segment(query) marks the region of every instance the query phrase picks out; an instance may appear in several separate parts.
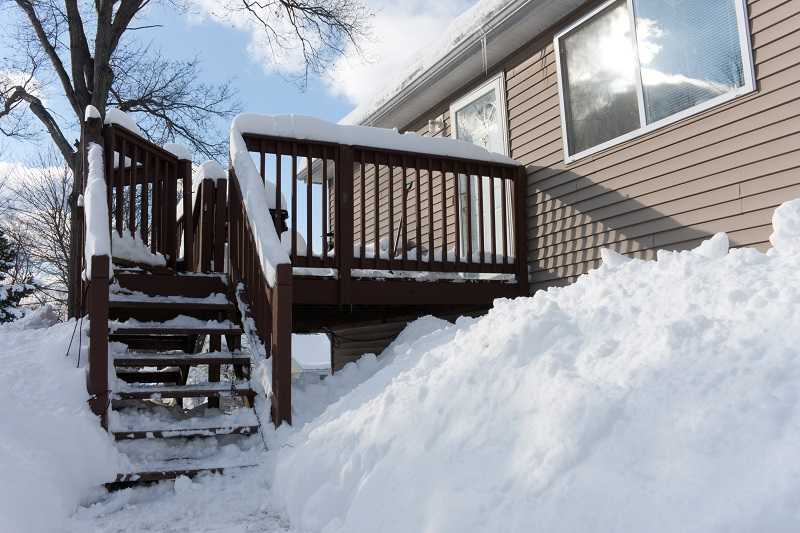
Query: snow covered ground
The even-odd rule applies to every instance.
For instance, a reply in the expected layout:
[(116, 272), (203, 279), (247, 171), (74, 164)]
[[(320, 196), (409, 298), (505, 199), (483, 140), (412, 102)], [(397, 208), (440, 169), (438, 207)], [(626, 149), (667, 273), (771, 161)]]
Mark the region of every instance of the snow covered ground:
[(660, 252), (657, 261), (630, 260), (613, 253), (604, 253), (604, 265), (568, 287), (538, 293), (535, 297), (498, 301), (487, 316), (451, 324), (429, 317), (412, 323), (379, 359), (370, 355), (323, 382), (299, 386), (294, 390), (295, 427), (265, 432), (268, 448), (257, 468), (103, 496), (91, 489), (120, 460), (87, 413), (81, 373), (62, 355), (71, 324), (36, 331), (0, 327), (0, 422), (4, 430), (0, 445), (0, 531), (161, 532), (373, 532), (595, 531), (612, 532), (795, 532), (800, 530), (800, 386), (800, 201), (779, 209), (771, 253), (745, 249), (728, 251), (727, 238), (719, 234), (692, 252)]

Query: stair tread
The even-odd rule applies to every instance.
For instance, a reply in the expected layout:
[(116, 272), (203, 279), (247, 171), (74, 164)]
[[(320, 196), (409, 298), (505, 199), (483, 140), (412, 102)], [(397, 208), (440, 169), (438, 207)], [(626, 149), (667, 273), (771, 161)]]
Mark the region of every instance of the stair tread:
[(113, 355), (114, 365), (119, 367), (132, 366), (179, 366), (183, 364), (234, 364), (245, 365), (250, 364), (250, 357), (247, 353), (237, 352), (232, 353), (226, 352), (213, 352), (194, 354), (188, 354), (181, 352), (176, 352), (172, 353), (125, 353)]
[(181, 476), (193, 477), (205, 473), (214, 473), (219, 474), (231, 469), (250, 468), (257, 466), (255, 462), (227, 462), (223, 461), (219, 463), (211, 462), (198, 465), (191, 461), (170, 461), (170, 462), (147, 464), (133, 471), (118, 474), (114, 483), (135, 482), (150, 482), (174, 479)]
[(218, 310), (222, 311), (226, 310), (233, 309), (233, 305), (229, 302), (211, 302), (201, 301), (204, 299), (199, 299), (195, 302), (185, 301), (178, 301), (174, 302), (163, 300), (150, 300), (142, 299), (138, 300), (130, 299), (120, 299), (111, 297), (108, 304), (112, 308), (145, 308), (150, 309), (154, 308), (163, 309), (174, 309), (181, 310), (185, 309), (192, 310)]
[(173, 437), (229, 434), (244, 428), (257, 430), (259, 422), (254, 410), (245, 406), (226, 412), (219, 409), (199, 408), (194, 412), (185, 413), (172, 408), (163, 407), (150, 409), (140, 408), (132, 408), (113, 411), (109, 414), (109, 431), (122, 438), (145, 438), (150, 434), (158, 434), (162, 437)]
[(118, 399), (153, 398), (158, 397), (169, 398), (214, 396), (233, 392), (238, 395), (245, 395), (253, 392), (250, 386), (249, 380), (232, 382), (210, 382), (181, 385), (154, 385), (119, 382), (113, 396)]
[(179, 367), (171, 367), (160, 369), (128, 368), (122, 367), (116, 367), (116, 378), (127, 383), (148, 383), (152, 384), (156, 383), (175, 384), (181, 383), (182, 379), (182, 374)]
[(230, 334), (241, 334), (241, 328), (232, 322), (227, 320), (222, 321), (210, 320), (206, 321), (186, 316), (180, 316), (173, 319), (161, 322), (141, 322), (136, 320), (114, 321), (109, 322), (109, 333), (113, 335), (134, 334), (194, 334), (207, 333)]

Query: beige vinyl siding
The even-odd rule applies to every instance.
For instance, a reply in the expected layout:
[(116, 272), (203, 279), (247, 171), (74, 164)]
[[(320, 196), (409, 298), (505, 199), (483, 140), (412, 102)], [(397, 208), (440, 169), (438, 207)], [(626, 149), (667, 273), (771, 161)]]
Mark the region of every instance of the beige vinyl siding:
[(608, 247), (636, 257), (653, 258), (657, 249), (688, 249), (718, 231), (728, 231), (734, 246), (767, 247), (772, 211), (782, 202), (800, 195), (800, 1), (760, 0), (750, 2), (750, 20), (758, 91), (571, 164), (564, 163), (552, 34), (541, 36), (505, 66), (512, 156), (527, 166), (529, 175), (527, 208), (532, 288), (537, 289), (568, 283), (599, 264), (600, 248)]
[[(421, 242), (425, 250), (430, 248), (430, 225), (428, 193), (429, 174), (423, 169), (420, 173), (420, 223), (421, 227), (420, 236), (417, 236), (417, 219), (416, 190), (412, 189), (407, 195), (407, 237), (411, 247), (415, 243)], [(366, 245), (373, 244), (375, 236), (375, 211), (374, 207), (375, 175), (374, 166), (368, 159), (365, 163), (365, 179), (364, 196), (366, 200), (364, 219), (366, 223)], [(378, 172), (379, 237), (389, 238), (389, 205), (390, 201), (389, 188), (389, 167), (380, 164)], [(443, 242), (441, 231), (443, 214), (442, 183), (441, 172), (433, 172), (432, 191), (434, 246), (441, 247)], [(445, 189), (444, 197), (447, 208), (447, 238), (449, 248), (455, 245), (455, 179), (449, 172), (444, 183)], [(362, 240), (361, 195), (361, 163), (357, 161), (354, 171), (354, 241), (357, 245)], [(393, 185), (394, 195), (392, 225), (395, 240), (400, 229), (403, 211), (402, 200), (402, 169), (395, 167)], [(426, 122), (413, 130), (421, 136), (430, 136)], [(442, 116), (445, 122), (444, 134), (449, 133), (449, 116)], [(414, 170), (408, 170), (407, 180), (414, 180)], [(402, 235), (399, 244), (402, 250)]]
[[(634, 257), (653, 259), (658, 249), (690, 249), (718, 231), (727, 231), (733, 245), (767, 248), (772, 213), (777, 205), (800, 195), (800, 0), (751, 0), (748, 5), (757, 91), (572, 163), (565, 165), (553, 39), (556, 33), (602, 3), (594, 0), (518, 50), (499, 67), (505, 76), (511, 157), (526, 165), (528, 173), (527, 218), (531, 290), (567, 284), (600, 263), (600, 250), (606, 246)], [(449, 135), (449, 105), (497, 73), (489, 71), (488, 76), (467, 85), (404, 129), (426, 135), (428, 119), (444, 120), (444, 134)], [(454, 238), (453, 215), (454, 190), (452, 181), (448, 187), (449, 243)], [(437, 196), (434, 207), (436, 229), (441, 221), (441, 199)], [(387, 226), (388, 208), (381, 206), (382, 228)], [(427, 228), (427, 205), (423, 199), (423, 228)], [(423, 243), (427, 243), (427, 229), (423, 230)]]

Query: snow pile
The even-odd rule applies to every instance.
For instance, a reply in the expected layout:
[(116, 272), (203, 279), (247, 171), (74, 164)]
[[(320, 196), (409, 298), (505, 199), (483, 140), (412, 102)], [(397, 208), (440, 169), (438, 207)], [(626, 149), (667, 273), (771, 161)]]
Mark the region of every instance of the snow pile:
[[(587, 531), (621, 532), (796, 531), (800, 520), (800, 461), (796, 460), (800, 431), (800, 283), (796, 203), (777, 210), (773, 254), (749, 249), (727, 250), (727, 239), (720, 235), (691, 252), (660, 252), (656, 261), (631, 260), (608, 252), (608, 262), (568, 287), (537, 293), (535, 297), (496, 301), (494, 309), (482, 319), (460, 319), (455, 325), (423, 323), (428, 330), (407, 332), (371, 370), (375, 373), (291, 437), (278, 452), (272, 497), (286, 509), (294, 527), (315, 531), (449, 532), (488, 531)], [(302, 398), (296, 394), (297, 409), (303, 410)]]
[[(111, 260), (111, 245), (109, 233), (109, 214), (107, 200), (107, 188), (104, 176), (103, 153), (103, 148), (95, 143), (91, 143), (88, 152), (88, 164), (87, 181), (83, 197), (84, 203), (86, 232), (84, 249), (86, 270), (85, 275), (86, 279), (91, 279), (92, 275), (91, 268), (92, 256), (108, 256)], [(109, 263), (109, 274), (112, 267)]]
[(800, 233), (800, 198), (786, 203), (777, 208), (773, 216), (773, 232), (770, 237), (770, 241), (773, 246), (773, 250), (778, 253), (796, 255), (800, 254), (800, 239), (797, 238)]
[[(113, 479), (117, 471), (126, 466), (115, 450), (112, 440), (89, 410), (85, 368), (77, 368), (78, 339), (77, 334), (69, 358), (64, 357), (76, 323), (70, 322), (52, 326), (52, 310), (44, 308), (14, 323), (0, 327), (0, 402), (3, 406), (0, 416), (0, 530), (5, 532), (48, 533), (64, 530), (63, 524), (81, 502), (93, 493), (93, 488)], [(86, 363), (88, 339), (83, 335), (81, 364)]]
[(292, 370), (293, 374), (300, 374), (307, 372), (317, 375), (330, 373), (331, 365), (331, 347), (329, 338), (324, 334), (292, 334)]
[(163, 254), (159, 253), (153, 253), (138, 233), (133, 237), (129, 232), (125, 232), (121, 235), (115, 231), (112, 234), (112, 246), (114, 258), (126, 260), (134, 263), (155, 266), (162, 266), (166, 265), (166, 260)]

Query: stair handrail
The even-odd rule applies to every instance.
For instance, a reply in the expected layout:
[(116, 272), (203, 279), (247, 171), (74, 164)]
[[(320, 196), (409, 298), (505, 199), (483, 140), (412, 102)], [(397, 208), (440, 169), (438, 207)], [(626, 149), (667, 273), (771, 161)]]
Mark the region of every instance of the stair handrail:
[(272, 419), (276, 426), (284, 422), (291, 424), (291, 345), (292, 323), (292, 267), (289, 256), (283, 247), (269, 211), (275, 208), (275, 191), (264, 183), (250, 156), (243, 136), (248, 127), (236, 117), (231, 126), (230, 147), (228, 231), (230, 275), (234, 285), (244, 284), (242, 297), (246, 300), (258, 333), (272, 360), (272, 370), (270, 394)]
[(81, 301), (86, 304), (90, 323), (87, 386), (90, 407), (93, 413), (100, 417), (102, 426), (107, 429), (107, 411), (109, 403), (108, 356), (109, 285), (112, 272), (111, 255), (110, 218), (108, 204), (108, 190), (106, 182), (101, 118), (96, 108), (88, 106), (81, 130), (81, 158), (82, 200), (79, 204), (79, 217), (83, 218), (85, 224), (83, 236), (83, 253), (84, 267), (82, 277), (86, 298)]

